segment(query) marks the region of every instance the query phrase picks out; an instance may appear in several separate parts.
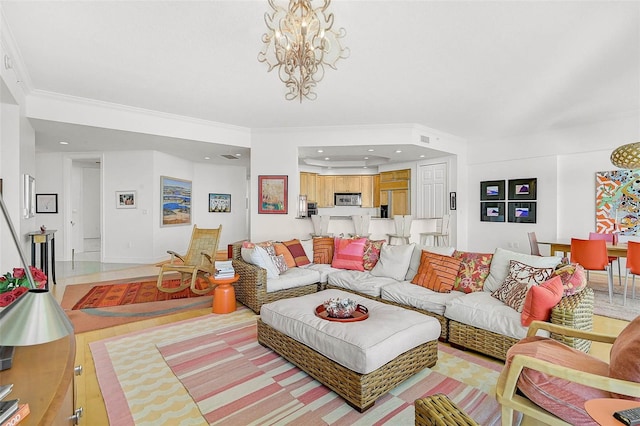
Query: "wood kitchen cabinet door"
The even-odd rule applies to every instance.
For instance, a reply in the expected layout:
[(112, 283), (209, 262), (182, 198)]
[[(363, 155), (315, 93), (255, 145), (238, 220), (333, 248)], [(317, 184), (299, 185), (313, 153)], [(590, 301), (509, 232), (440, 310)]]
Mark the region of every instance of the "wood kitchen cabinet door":
[(318, 207), (334, 207), (335, 178), (335, 176), (323, 176), (321, 175), (317, 177), (317, 197)]
[(410, 215), (409, 196), (409, 190), (391, 190), (392, 199), (391, 214), (392, 216), (399, 215)]
[(335, 177), (335, 184), (334, 191), (338, 193), (361, 193), (361, 176), (345, 175), (339, 175)]
[(373, 186), (374, 186), (373, 181), (373, 176), (362, 175), (360, 179), (361, 192), (362, 196), (362, 203), (361, 207), (365, 208), (369, 208), (374, 207)]
[(307, 195), (307, 202), (316, 202), (317, 196), (317, 173), (300, 172), (300, 194)]

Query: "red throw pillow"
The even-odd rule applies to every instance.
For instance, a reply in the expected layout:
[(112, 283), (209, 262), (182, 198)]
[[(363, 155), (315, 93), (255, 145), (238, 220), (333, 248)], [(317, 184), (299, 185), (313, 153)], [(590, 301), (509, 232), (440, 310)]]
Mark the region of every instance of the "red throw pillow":
[(339, 238), (335, 238), (334, 244), (335, 250), (331, 266), (335, 268), (351, 270), (364, 271), (363, 256), (365, 245), (367, 238), (345, 239)]
[(299, 240), (294, 238), (293, 240), (285, 241), (282, 243), (287, 247), (294, 259), (296, 266), (302, 266), (311, 263), (308, 258)]
[(521, 324), (528, 327), (533, 320), (549, 321), (552, 308), (558, 304), (562, 298), (564, 289), (562, 281), (558, 275), (539, 285), (535, 285), (530, 288), (526, 295), (521, 316)]
[(331, 264), (333, 259), (334, 253), (334, 237), (317, 237), (313, 239), (313, 264)]
[(445, 256), (423, 250), (421, 256), (420, 265), (416, 274), (411, 282), (437, 292), (447, 293), (451, 291), (455, 279), (459, 270), (461, 261), (450, 256)]

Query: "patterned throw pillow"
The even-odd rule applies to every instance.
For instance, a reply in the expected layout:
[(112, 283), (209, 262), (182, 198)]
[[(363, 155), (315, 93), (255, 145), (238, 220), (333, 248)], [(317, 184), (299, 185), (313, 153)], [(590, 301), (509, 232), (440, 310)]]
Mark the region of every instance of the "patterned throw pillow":
[(277, 256), (282, 255), (284, 257), (287, 267), (290, 268), (296, 267), (296, 264), (294, 259), (289, 250), (283, 243), (279, 242), (280, 243), (274, 243), (274, 245), (275, 251)]
[(268, 255), (272, 256), (276, 256), (276, 254), (273, 242), (269, 241), (262, 242), (258, 243), (253, 243), (249, 241), (244, 241), (242, 247), (251, 249), (255, 247), (256, 245), (261, 247), (265, 249), (266, 250)]
[(450, 256), (445, 256), (423, 250), (421, 256), (421, 262), (417, 273), (411, 282), (437, 292), (449, 293), (452, 290), (455, 278), (458, 274), (461, 261)]
[(317, 237), (312, 239), (313, 243), (313, 264), (331, 264), (333, 259), (334, 253), (334, 237)]
[(276, 256), (271, 256), (272, 259), (274, 264), (278, 270), (280, 274), (285, 273), (288, 269), (288, 268), (284, 255), (281, 254)]
[(350, 270), (364, 271), (363, 260), (363, 254), (367, 238), (357, 238), (351, 239), (335, 238), (334, 244), (335, 250), (331, 267), (336, 268)]
[(482, 290), (484, 285), (485, 280), (489, 274), (490, 270), (491, 262), (493, 255), (492, 253), (479, 253), (459, 251), (455, 251), (453, 257), (461, 260), (460, 269), (454, 283), (453, 290), (461, 291), (465, 293), (469, 293)]
[(365, 244), (363, 256), (363, 264), (364, 270), (371, 270), (379, 260), (381, 248), (386, 241), (384, 240), (368, 240)]
[(289, 250), (294, 259), (296, 266), (301, 266), (309, 264), (310, 262), (306, 255), (304, 250), (299, 240), (297, 239), (286, 241), (282, 243), (289, 249)]
[(563, 265), (554, 271), (554, 275), (559, 276), (562, 281), (564, 289), (564, 296), (570, 296), (578, 293), (586, 287), (587, 281), (584, 268), (578, 264), (566, 264), (568, 265)]
[(496, 298), (514, 309), (518, 312), (522, 312), (528, 288), (533, 285), (538, 285), (550, 278), (554, 270), (553, 268), (539, 268), (528, 265), (515, 260), (511, 260), (508, 274), (499, 288), (492, 293), (492, 296)]

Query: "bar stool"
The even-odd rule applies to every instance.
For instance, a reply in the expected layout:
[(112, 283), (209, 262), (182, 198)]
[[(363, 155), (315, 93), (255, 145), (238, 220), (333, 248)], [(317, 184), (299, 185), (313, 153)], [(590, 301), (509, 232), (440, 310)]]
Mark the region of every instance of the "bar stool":
[(394, 215), (395, 234), (387, 234), (389, 243), (391, 245), (393, 239), (398, 239), (402, 241), (400, 243), (409, 244), (411, 235), (410, 231), (412, 222), (412, 215)]
[(450, 216), (449, 214), (448, 214), (444, 214), (440, 222), (440, 231), (420, 233), (420, 245), (426, 245), (428, 237), (433, 237), (433, 246), (440, 246), (442, 242), (442, 246), (447, 246), (449, 243)]

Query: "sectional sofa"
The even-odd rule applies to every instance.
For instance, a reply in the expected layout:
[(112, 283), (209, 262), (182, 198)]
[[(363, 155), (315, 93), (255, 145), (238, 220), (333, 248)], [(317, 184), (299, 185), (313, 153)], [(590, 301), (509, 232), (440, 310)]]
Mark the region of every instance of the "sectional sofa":
[[(362, 263), (373, 262), (365, 253), (359, 255), (365, 257), (364, 261), (349, 253), (341, 254), (341, 262), (331, 261), (330, 241), (303, 240), (293, 247), (297, 239), (287, 242), (299, 260), (305, 256), (309, 263), (287, 268), (280, 273), (268, 263), (263, 265), (259, 259), (251, 258), (242, 242), (233, 244), (232, 259), (234, 267), (241, 278), (235, 285), (237, 299), (258, 314), (262, 304), (281, 299), (299, 296), (330, 288), (345, 290), (376, 300), (414, 310), (436, 318), (441, 324), (441, 339), (455, 346), (469, 349), (504, 360), (508, 349), (527, 334), (528, 326), (523, 325), (523, 314), (493, 296), (510, 274), (510, 265), (528, 265), (539, 270), (555, 270), (562, 258), (533, 256), (497, 248), (494, 253), (487, 254), (458, 252), (449, 247), (434, 247), (417, 245), (391, 246), (379, 241), (379, 252), (373, 268), (357, 270)], [(593, 292), (590, 288), (582, 288), (563, 297), (553, 306), (548, 321), (584, 330), (592, 330)], [(433, 263), (435, 259), (462, 259), (451, 268), (459, 274), (454, 279), (459, 285), (450, 291), (436, 291), (414, 282), (420, 278), (433, 276), (432, 271), (425, 273), (423, 265)], [(551, 335), (571, 347), (585, 351), (589, 351), (590, 345), (586, 340)], [(431, 258), (431, 263), (423, 261), (425, 256)], [(464, 258), (473, 260), (464, 262)]]

